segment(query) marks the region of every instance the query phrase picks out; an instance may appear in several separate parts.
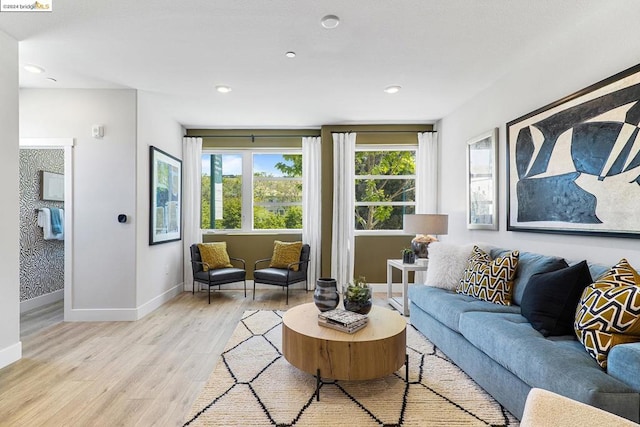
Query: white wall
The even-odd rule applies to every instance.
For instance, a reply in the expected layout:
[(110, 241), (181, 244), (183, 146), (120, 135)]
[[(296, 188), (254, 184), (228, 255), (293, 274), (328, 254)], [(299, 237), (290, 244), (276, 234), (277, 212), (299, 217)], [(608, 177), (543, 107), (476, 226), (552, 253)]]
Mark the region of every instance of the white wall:
[(149, 182), (150, 178), (149, 147), (152, 145), (182, 160), (182, 140), (183, 130), (179, 123), (157, 105), (161, 104), (155, 101), (155, 94), (138, 90), (138, 126), (137, 165), (137, 233), (137, 304), (141, 309), (141, 315), (145, 314), (182, 290), (183, 275), (182, 254), (182, 241), (171, 242), (149, 246)]
[(2, 153), (0, 157), (0, 182), (3, 182), (2, 209), (0, 209), (0, 276), (0, 368), (1, 368), (21, 358), (19, 303), (19, 181), (18, 96), (18, 42), (0, 31), (0, 142)]
[[(25, 138), (34, 137), (71, 137), (75, 139), (73, 150), (74, 231), (73, 252), (73, 294), (72, 309), (78, 316), (67, 320), (132, 320), (136, 318), (136, 197), (136, 173), (137, 155), (136, 90), (54, 89), (21, 89), (20, 94), (20, 136)], [(105, 133), (103, 139), (94, 139), (91, 134), (92, 125), (104, 125)], [(118, 224), (117, 217), (121, 212), (132, 217), (128, 224)]]
[[(485, 242), (509, 248), (553, 254), (571, 259), (587, 259), (612, 265), (625, 256), (636, 268), (640, 268), (640, 245), (637, 239), (560, 235), (506, 231), (506, 123), (626, 69), (640, 62), (640, 28), (637, 24), (637, 18), (640, 14), (640, 2), (625, 2), (625, 7), (603, 7), (591, 20), (572, 24), (562, 37), (523, 58), (498, 81), (438, 123), (441, 139), (441, 165), (440, 174), (441, 198), (440, 203), (441, 211), (450, 215), (449, 235), (442, 240), (461, 242)], [(500, 232), (466, 230), (466, 209), (465, 158), (466, 140), (494, 127), (499, 127)]]

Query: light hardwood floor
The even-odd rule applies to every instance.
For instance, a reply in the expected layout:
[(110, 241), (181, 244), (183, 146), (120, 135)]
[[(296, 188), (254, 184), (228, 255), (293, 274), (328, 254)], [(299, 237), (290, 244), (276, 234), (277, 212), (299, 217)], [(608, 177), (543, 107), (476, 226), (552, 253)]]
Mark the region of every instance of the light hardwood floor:
[(211, 305), (207, 304), (206, 292), (194, 295), (185, 292), (137, 322), (62, 322), (61, 305), (46, 308), (23, 317), (22, 332), (23, 358), (0, 371), (0, 426), (181, 426), (191, 406), (207, 381), (227, 341), (244, 311), (252, 309), (286, 309), (298, 304), (312, 301), (313, 292), (290, 290), (289, 306), (285, 305), (285, 294), (275, 286), (273, 290), (259, 290), (254, 302), (250, 291), (245, 299), (241, 291), (223, 291), (212, 294)]

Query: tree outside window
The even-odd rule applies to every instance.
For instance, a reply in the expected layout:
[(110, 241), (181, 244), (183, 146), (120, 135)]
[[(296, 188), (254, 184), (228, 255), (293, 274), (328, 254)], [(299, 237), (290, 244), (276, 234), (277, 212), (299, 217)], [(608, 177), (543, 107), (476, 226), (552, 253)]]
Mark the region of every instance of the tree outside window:
[(415, 150), (383, 149), (376, 150), (358, 149), (355, 154), (355, 230), (360, 231), (389, 230), (401, 230), (403, 226), (403, 215), (415, 213)]

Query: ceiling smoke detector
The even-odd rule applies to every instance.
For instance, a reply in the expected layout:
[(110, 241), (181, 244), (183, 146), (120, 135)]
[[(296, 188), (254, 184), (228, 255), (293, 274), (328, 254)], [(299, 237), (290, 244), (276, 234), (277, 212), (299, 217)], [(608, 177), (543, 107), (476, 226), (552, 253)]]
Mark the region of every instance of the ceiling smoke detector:
[(338, 26), (340, 21), (338, 17), (335, 15), (325, 15), (321, 20), (321, 24), (324, 28), (328, 29), (332, 29), (337, 27)]

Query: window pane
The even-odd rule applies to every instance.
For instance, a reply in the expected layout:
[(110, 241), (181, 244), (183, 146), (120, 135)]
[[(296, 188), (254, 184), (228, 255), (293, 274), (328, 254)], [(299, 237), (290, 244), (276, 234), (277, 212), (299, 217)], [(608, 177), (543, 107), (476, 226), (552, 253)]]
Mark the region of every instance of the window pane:
[(273, 154), (253, 154), (253, 161), (253, 229), (302, 229), (302, 156), (298, 154)]
[(355, 230), (403, 230), (403, 214), (412, 214), (416, 211), (414, 206), (359, 206), (354, 210), (356, 211)]
[(202, 158), (202, 200), (201, 229), (240, 229), (242, 213), (242, 158), (241, 154), (204, 154)]
[(355, 188), (355, 194), (356, 202), (386, 201), (401, 202), (415, 202), (415, 179), (356, 179)]
[(355, 154), (355, 175), (411, 175), (415, 174), (415, 151), (357, 151)]

